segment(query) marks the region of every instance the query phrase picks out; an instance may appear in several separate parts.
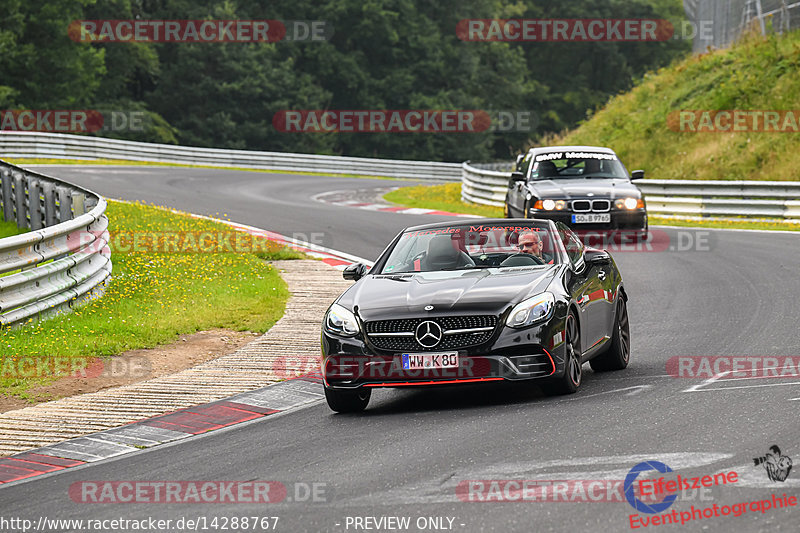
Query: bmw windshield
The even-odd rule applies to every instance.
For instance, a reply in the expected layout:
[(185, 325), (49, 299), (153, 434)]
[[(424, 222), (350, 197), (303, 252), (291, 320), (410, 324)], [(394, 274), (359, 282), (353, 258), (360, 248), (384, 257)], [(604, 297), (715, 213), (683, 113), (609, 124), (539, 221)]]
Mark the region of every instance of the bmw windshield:
[(463, 270), (482, 268), (504, 268), (559, 264), (561, 256), (559, 252), (563, 247), (547, 221), (532, 221), (523, 223), (452, 225), (407, 231), (401, 235), (378, 273), (385, 274)]
[(628, 173), (617, 157), (613, 154), (598, 152), (554, 152), (536, 155), (534, 159), (530, 180), (542, 180), (587, 178), (628, 179)]

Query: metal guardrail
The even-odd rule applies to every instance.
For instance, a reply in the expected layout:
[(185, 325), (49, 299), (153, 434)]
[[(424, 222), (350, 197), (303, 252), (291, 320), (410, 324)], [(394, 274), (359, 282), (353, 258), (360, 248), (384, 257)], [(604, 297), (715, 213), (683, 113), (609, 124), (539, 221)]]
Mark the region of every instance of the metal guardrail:
[(479, 168), (477, 164), (473, 166), (469, 161), (462, 164), (462, 190), (461, 195), (462, 201), (493, 206), (503, 206), (508, 183), (510, 176), (510, 172), (504, 172)]
[(332, 174), (351, 174), (386, 177), (459, 181), (461, 177), (461, 164), (449, 163), (349, 157), (291, 153), (214, 149), (128, 141), (86, 136), (36, 132), (0, 131), (0, 153), (7, 158), (45, 158), (94, 160), (99, 159), (110, 159), (219, 166), (226, 166)]
[(95, 193), (59, 180), (0, 161), (0, 207), (5, 221), (15, 221), (18, 227), (31, 229), (27, 233), (0, 239), (0, 326), (18, 325), (30, 319), (40, 319), (66, 312), (89, 299), (101, 295), (112, 272), (109, 247), (108, 220), (105, 215), (106, 201)]
[[(758, 217), (780, 219), (800, 219), (800, 182), (760, 181), (720, 181), (664, 180), (645, 179), (633, 182), (644, 193), (648, 213), (670, 217)], [(466, 161), (462, 166), (462, 200), (485, 205), (503, 206), (510, 173), (483, 169)]]

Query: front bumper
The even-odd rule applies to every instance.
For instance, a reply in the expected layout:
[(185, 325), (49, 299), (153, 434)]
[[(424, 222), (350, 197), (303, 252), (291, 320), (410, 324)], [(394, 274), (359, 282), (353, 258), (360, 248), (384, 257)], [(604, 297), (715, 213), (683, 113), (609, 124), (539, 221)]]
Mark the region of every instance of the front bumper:
[(528, 214), (528, 218), (543, 218), (563, 223), (575, 231), (643, 231), (647, 229), (647, 214), (646, 209), (624, 210), (612, 210), (608, 212), (611, 216), (610, 222), (606, 223), (572, 223), (572, 215), (581, 214), (597, 214), (595, 213), (576, 213), (570, 210), (543, 210), (530, 208)]
[(323, 376), (326, 387), (337, 389), (353, 389), (363, 387), (399, 387), (460, 384), (493, 381), (512, 381), (536, 379), (563, 374), (566, 349), (563, 342), (564, 319), (554, 318), (540, 325), (518, 330), (500, 324), (491, 339), (482, 345), (466, 348), (447, 350), (426, 350), (421, 348), (411, 353), (426, 353), (457, 352), (459, 357), (458, 367), (437, 369), (404, 370), (402, 366), (402, 353), (376, 349), (369, 341), (365, 341), (363, 332), (352, 338), (345, 338), (332, 335), (323, 330), (321, 340), (323, 354), (322, 363)]

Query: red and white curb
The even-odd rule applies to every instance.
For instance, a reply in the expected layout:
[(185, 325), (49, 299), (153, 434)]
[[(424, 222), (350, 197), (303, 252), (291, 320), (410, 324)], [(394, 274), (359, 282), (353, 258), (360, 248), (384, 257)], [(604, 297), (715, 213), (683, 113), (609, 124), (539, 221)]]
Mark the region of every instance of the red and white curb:
[[(304, 241), (295, 239), (267, 230), (248, 225), (208, 216), (185, 212), (167, 207), (153, 206), (169, 212), (223, 224), (254, 236), (263, 238), (286, 246), (294, 250), (302, 252), (340, 270), (353, 263), (362, 263), (371, 267), (373, 262), (357, 256)], [(128, 201), (116, 199), (115, 202), (124, 203), (134, 203)]]
[(372, 267), (372, 262), (354, 255), (287, 237), (274, 232), (269, 231), (250, 226), (212, 218), (210, 219), (230, 226), (236, 229), (257, 237), (261, 237), (322, 260), (323, 262), (336, 268), (342, 270), (347, 266), (354, 263), (362, 263)]
[(216, 218), (173, 210), (167, 208), (167, 210), (197, 218), (224, 224), (243, 232), (272, 241), (304, 253), (340, 270), (353, 263), (362, 263), (371, 267), (373, 262), (357, 256), (311, 243), (287, 237), (277, 233), (252, 226)]
[(315, 372), (259, 389), (238, 394), (225, 399), (168, 413), (128, 424), (124, 426), (61, 442), (0, 459), (0, 487), (16, 482), (86, 464), (139, 451), (162, 444), (179, 440), (283, 412), (322, 400), (324, 396), (321, 374)]
[[(290, 410), (323, 399), (322, 378), (318, 372), (311, 372), (288, 380), (212, 402), (178, 410), (111, 429), (23, 452), (0, 460), (0, 486), (106, 459), (139, 451), (144, 449)], [(264, 229), (196, 214), (188, 214), (193, 217), (222, 223), (240, 231), (276, 242), (315, 257), (340, 270), (351, 263), (360, 262), (371, 266), (372, 262), (356, 256), (287, 237)], [(169, 208), (165, 210), (186, 214)]]

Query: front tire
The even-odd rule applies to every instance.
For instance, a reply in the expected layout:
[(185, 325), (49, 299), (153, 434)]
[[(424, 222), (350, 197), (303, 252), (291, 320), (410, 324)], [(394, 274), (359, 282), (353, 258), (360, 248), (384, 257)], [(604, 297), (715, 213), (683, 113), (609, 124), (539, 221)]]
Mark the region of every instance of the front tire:
[(590, 365), (593, 370), (597, 372), (621, 370), (627, 367), (630, 359), (630, 341), (629, 322), (625, 300), (620, 293), (617, 305), (617, 310), (611, 342), (607, 351), (589, 361)]
[(544, 391), (549, 395), (563, 395), (576, 393), (582, 381), (582, 365), (580, 359), (580, 338), (577, 321), (571, 311), (567, 318), (565, 332), (566, 357), (564, 375), (554, 379), (544, 387)]
[(351, 391), (346, 391), (336, 390), (325, 387), (325, 395), (327, 403), (332, 410), (341, 413), (351, 413), (363, 411), (367, 406), (370, 400), (371, 394), (371, 389), (363, 388)]

